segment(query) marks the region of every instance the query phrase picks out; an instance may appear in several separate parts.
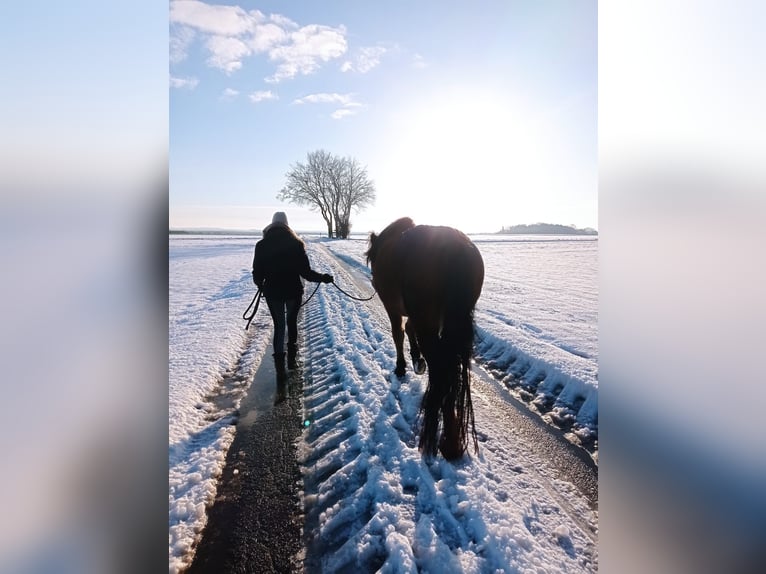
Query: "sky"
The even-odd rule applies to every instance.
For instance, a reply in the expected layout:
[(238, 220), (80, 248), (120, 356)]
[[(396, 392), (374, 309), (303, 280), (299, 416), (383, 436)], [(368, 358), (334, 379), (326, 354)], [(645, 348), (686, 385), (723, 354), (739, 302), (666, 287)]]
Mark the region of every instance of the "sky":
[[(359, 571), (371, 571), (369, 560), (385, 560), (383, 571), (402, 572), (425, 571), (460, 572), (596, 572), (598, 514), (572, 482), (556, 477), (546, 458), (498, 405), (523, 383), (546, 416), (571, 417), (577, 422), (568, 436), (572, 442), (597, 435), (598, 406), (597, 267), (598, 241), (592, 238), (526, 240), (521, 237), (474, 237), (488, 270), (475, 314), (477, 366), (473, 370), (472, 395), (481, 452), (452, 465), (439, 456), (429, 462), (416, 449), (417, 412), (428, 376), (409, 372), (403, 381), (392, 375), (396, 357), (387, 316), (378, 298), (362, 303), (351, 300), (331, 285), (322, 285), (304, 307), (300, 327), (301, 360), (310, 375), (304, 394), (304, 411), (309, 423), (297, 446), (303, 474), (308, 523), (322, 518), (307, 533), (326, 552), (306, 555), (322, 571), (336, 571), (356, 560)], [(169, 571), (178, 572), (194, 557), (194, 543), (207, 522), (207, 506), (216, 496), (217, 481), (235, 433), (236, 410), (250, 385), (274, 383), (253, 377), (262, 361), (271, 361), (271, 320), (262, 305), (247, 332), (241, 317), (254, 293), (250, 271), (253, 237), (171, 236), (169, 254)], [(311, 268), (332, 273), (338, 286), (360, 297), (370, 292), (370, 271), (365, 261), (366, 240), (332, 241), (306, 236)], [(223, 405), (210, 399), (223, 391), (234, 399)], [(590, 455), (598, 460), (598, 442)], [(327, 466), (339, 469), (328, 477)], [(546, 396), (552, 403), (543, 409)]]
[(376, 205), (351, 216), (354, 232), (378, 231), (398, 216), (409, 215), (418, 223), (453, 225), (467, 232), (494, 232), (507, 225), (542, 222), (597, 228), (597, 14), (595, 2), (485, 2), (475, 6), (460, 2), (342, 2), (304, 3), (254, 2), (219, 4), (180, 0), (170, 2), (170, 157), (170, 228), (201, 228), (262, 229), (277, 209), (286, 211), (293, 228), (316, 231), (325, 228), (320, 215), (275, 199), (291, 166), (318, 149), (359, 160), (376, 186)]

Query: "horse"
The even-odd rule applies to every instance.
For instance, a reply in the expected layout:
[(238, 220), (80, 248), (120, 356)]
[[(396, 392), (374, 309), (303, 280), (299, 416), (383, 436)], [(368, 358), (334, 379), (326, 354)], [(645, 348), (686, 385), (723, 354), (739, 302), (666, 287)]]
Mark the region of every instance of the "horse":
[[(419, 439), (419, 449), (425, 455), (436, 456), (437, 448), (448, 461), (462, 458), (468, 444), (469, 432), (473, 441), (474, 451), (479, 452), (470, 389), (470, 362), (474, 340), (473, 313), (483, 285), (484, 265), (480, 252), (471, 240), (459, 230), (443, 226), (415, 225), (411, 218), (403, 217), (391, 223), (380, 234), (370, 233), (366, 258), (372, 273), (372, 283), (390, 319), (392, 335), (396, 349), (395, 375), (402, 379), (407, 371), (403, 352), (404, 332), (408, 337), (414, 373), (423, 374), (428, 367), (428, 384), (421, 403), (422, 426)], [(441, 437), (437, 442), (440, 416), (443, 422)]]

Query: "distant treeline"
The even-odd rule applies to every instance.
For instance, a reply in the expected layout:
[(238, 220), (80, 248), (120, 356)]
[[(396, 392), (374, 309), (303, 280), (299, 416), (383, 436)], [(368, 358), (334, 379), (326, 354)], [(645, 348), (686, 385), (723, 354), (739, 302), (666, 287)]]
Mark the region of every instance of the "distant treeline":
[(497, 233), (502, 234), (539, 234), (562, 235), (598, 235), (597, 230), (590, 228), (585, 228), (581, 229), (576, 227), (558, 224), (537, 223), (535, 224), (523, 224), (506, 227), (505, 226)]
[(210, 229), (199, 229), (195, 230), (177, 229), (169, 229), (169, 235), (228, 235), (226, 236), (235, 235), (261, 235), (261, 231), (247, 230), (232, 230)]

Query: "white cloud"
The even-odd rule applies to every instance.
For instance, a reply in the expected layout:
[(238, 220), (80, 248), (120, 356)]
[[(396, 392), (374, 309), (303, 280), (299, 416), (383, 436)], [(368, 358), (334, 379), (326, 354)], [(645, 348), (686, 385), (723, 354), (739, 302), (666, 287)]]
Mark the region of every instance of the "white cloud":
[(242, 59), (253, 52), (244, 42), (236, 38), (220, 36), (211, 36), (206, 43), (206, 47), (212, 52), (207, 62), (212, 66), (223, 70), (228, 74), (242, 67)]
[(289, 40), (289, 34), (284, 28), (275, 23), (263, 23), (256, 26), (252, 35), (248, 36), (245, 40), (255, 53), (263, 53), (267, 52), (274, 47), (279, 45)]
[(426, 62), (423, 56), (419, 54), (414, 54), (412, 61), (412, 67), (417, 69), (421, 69), (426, 68), (428, 64)]
[(284, 29), (297, 29), (299, 26), (295, 22), (288, 18), (284, 16), (276, 14), (271, 14), (268, 19), (278, 26)]
[(311, 103), (334, 103), (344, 105), (353, 105), (353, 94), (323, 93), (317, 93), (315, 94), (311, 94), (302, 98), (297, 99), (292, 102), (298, 104)]
[(221, 95), (220, 99), (223, 101), (230, 101), (234, 99), (239, 95), (239, 91), (231, 88), (226, 88)]
[(188, 48), (195, 37), (195, 32), (193, 29), (186, 27), (179, 27), (170, 38), (169, 59), (171, 63), (178, 63), (186, 59), (188, 51)]
[(170, 86), (174, 88), (193, 90), (198, 84), (199, 80), (195, 77), (185, 78), (180, 78), (171, 76), (169, 82)]
[(330, 116), (334, 119), (341, 119), (344, 117), (356, 114), (358, 110), (354, 109), (345, 108), (341, 108), (333, 112)]
[(197, 32), (206, 37), (205, 46), (209, 53), (206, 64), (229, 73), (241, 69), (245, 58), (254, 54), (268, 53), (269, 59), (276, 64), (276, 72), (266, 80), (272, 84), (301, 75), (313, 74), (325, 63), (344, 54), (347, 48), (345, 26), (333, 27), (313, 24), (302, 27), (285, 16), (277, 15), (266, 16), (258, 10), (247, 11), (239, 6), (210, 5), (196, 0), (172, 0), (170, 6), (171, 36), (171, 63), (177, 63), (187, 57), (189, 45)]
[(277, 70), (274, 75), (265, 80), (269, 82), (277, 83), (283, 80), (292, 78), (299, 74), (306, 75), (316, 72), (322, 63), (341, 56), (346, 52), (347, 46), (345, 35), (345, 27), (334, 28), (317, 25), (309, 25), (291, 33), (289, 43), (278, 46), (269, 51), (269, 56), (272, 61), (278, 62)]
[(361, 73), (366, 73), (380, 64), (380, 59), (387, 51), (385, 47), (378, 46), (376, 47), (365, 47), (358, 49), (353, 60), (349, 60), (343, 63), (340, 70), (344, 72), (351, 71), (355, 71)]
[(231, 6), (211, 5), (195, 0), (173, 0), (170, 4), (170, 22), (185, 25), (206, 33), (224, 36), (238, 36), (252, 30), (257, 22), (265, 20), (263, 14), (256, 10), (248, 12), (238, 6)]
[(252, 93), (248, 96), (252, 103), (256, 103), (267, 100), (275, 100), (279, 97), (274, 93), (269, 90), (267, 91), (257, 91)]
[(293, 101), (294, 104), (332, 104), (341, 105), (342, 107), (334, 111), (330, 116), (334, 119), (341, 119), (348, 116), (357, 114), (363, 105), (355, 100), (354, 94), (322, 93), (318, 93), (308, 95)]

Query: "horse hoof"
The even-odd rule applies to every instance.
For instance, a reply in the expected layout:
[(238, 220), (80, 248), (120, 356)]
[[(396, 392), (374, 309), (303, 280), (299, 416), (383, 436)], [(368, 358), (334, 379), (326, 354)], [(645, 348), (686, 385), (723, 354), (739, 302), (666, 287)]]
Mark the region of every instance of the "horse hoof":
[(460, 445), (449, 445), (443, 441), (439, 446), (439, 450), (444, 458), (448, 461), (453, 462), (458, 460), (462, 458), (464, 454), (464, 448)]
[(395, 375), (400, 378), (404, 377), (406, 373), (406, 368), (404, 367), (398, 367), (398, 365), (394, 371)]
[(464, 455), (465, 449), (464, 445), (456, 438), (458, 437), (448, 432), (441, 435), (438, 447), (443, 457), (447, 460), (451, 462), (461, 459)]
[(425, 372), (426, 368), (426, 364), (424, 359), (419, 359), (415, 361), (414, 362), (413, 366), (416, 374), (421, 375)]

